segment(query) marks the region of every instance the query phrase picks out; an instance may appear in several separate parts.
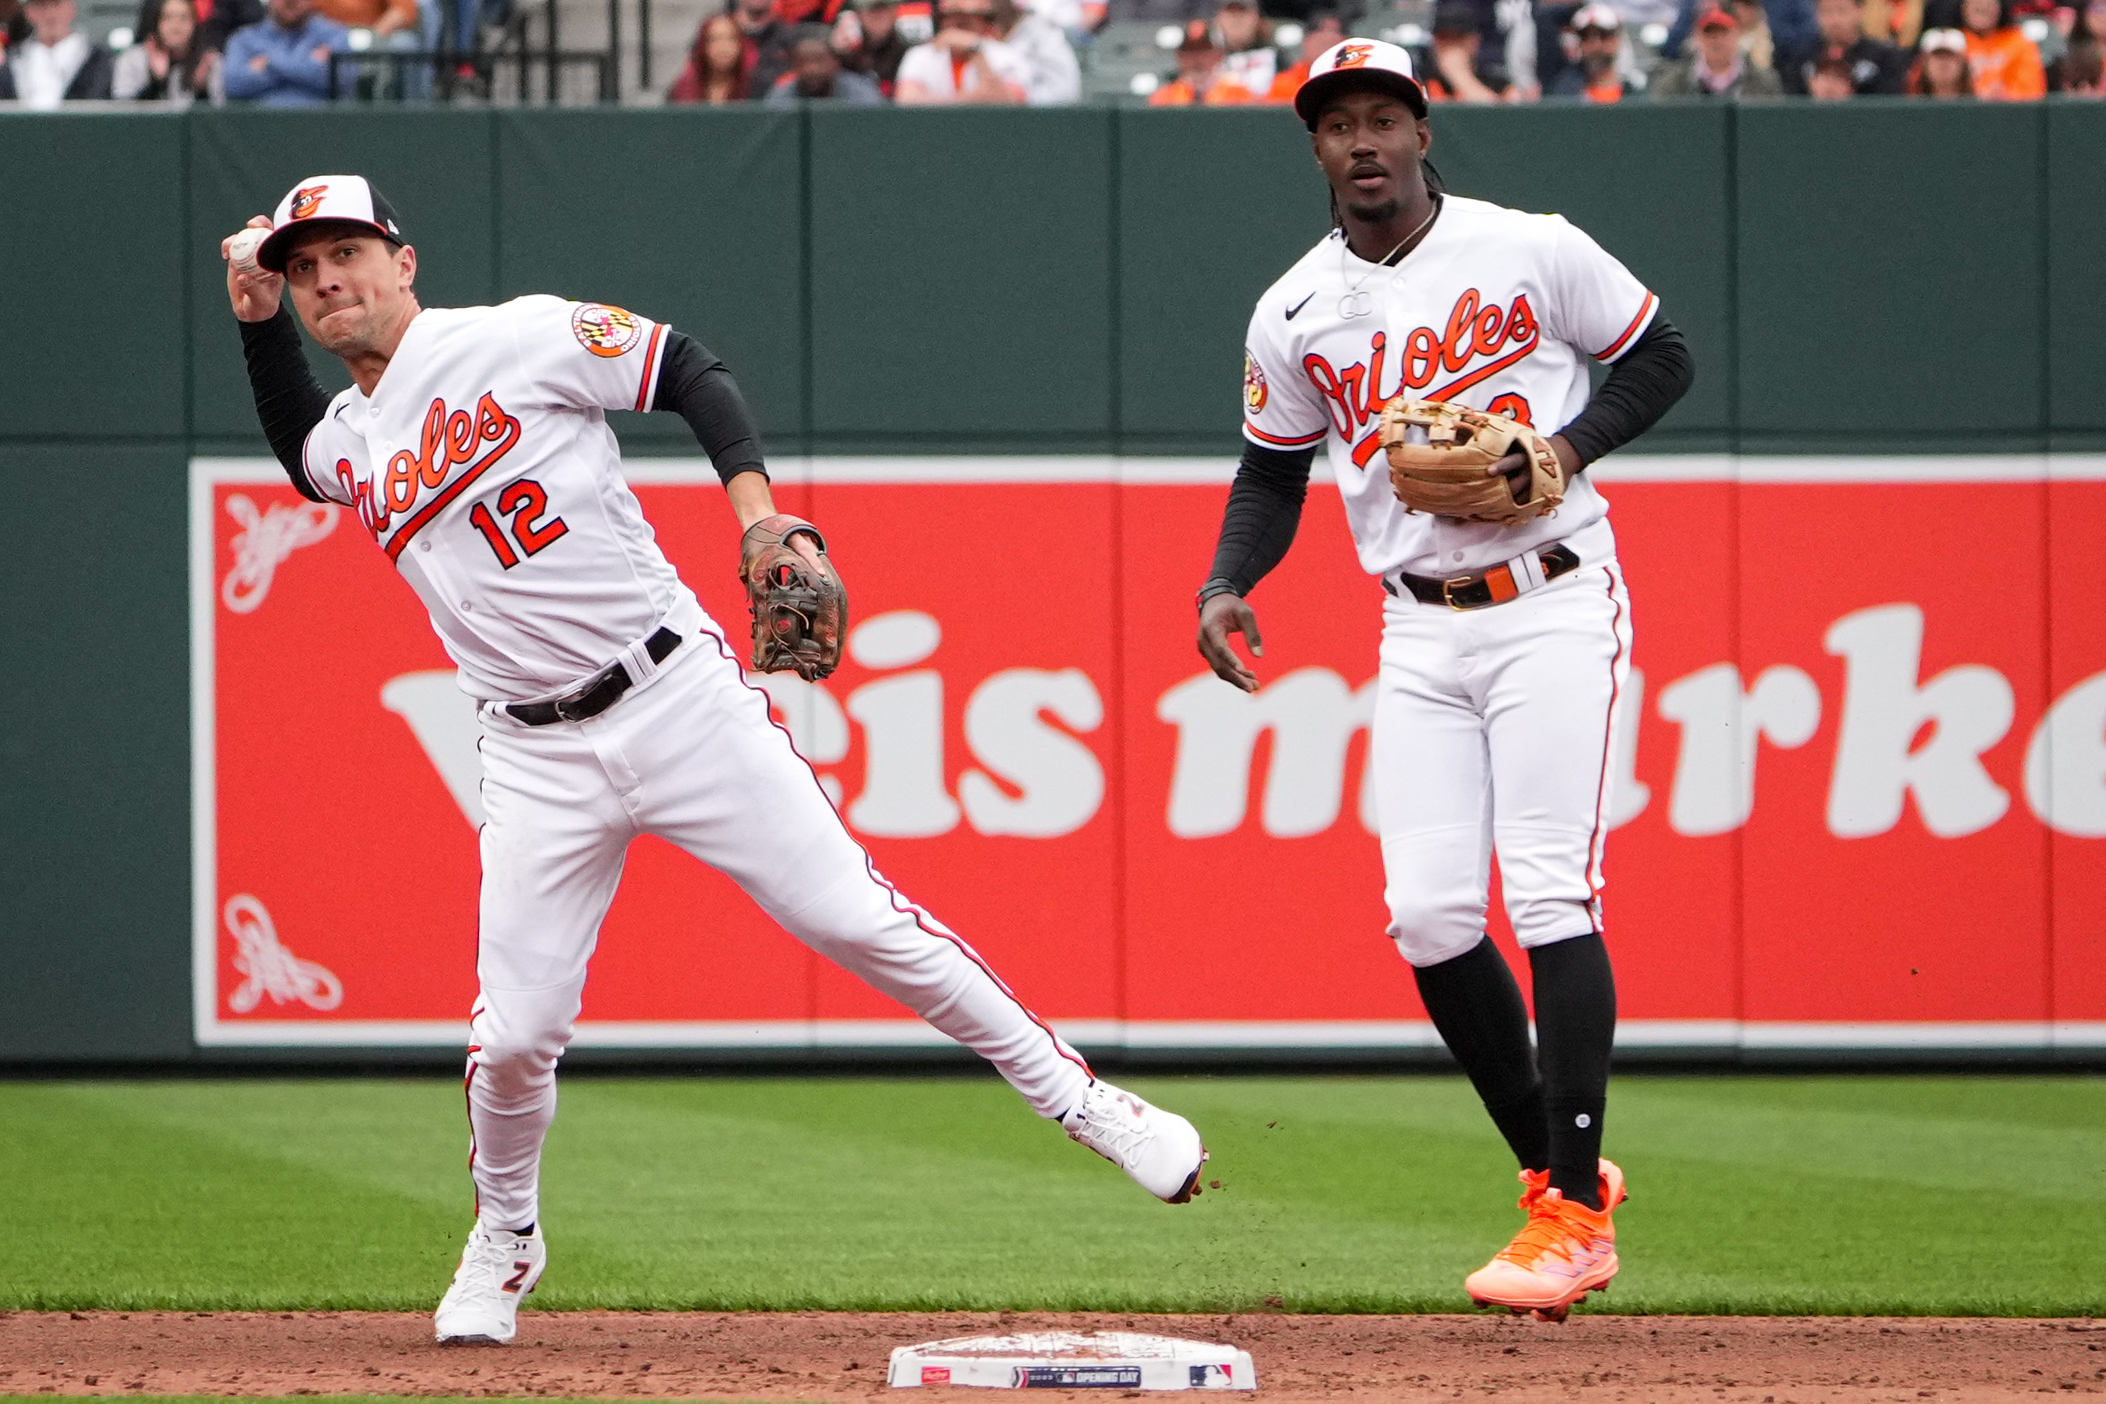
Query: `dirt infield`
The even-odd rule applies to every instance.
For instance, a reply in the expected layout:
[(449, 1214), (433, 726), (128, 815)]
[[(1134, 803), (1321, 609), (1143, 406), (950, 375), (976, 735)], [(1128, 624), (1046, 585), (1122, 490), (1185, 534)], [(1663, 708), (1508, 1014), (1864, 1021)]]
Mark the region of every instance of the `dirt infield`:
[[(1513, 1400), (1741, 1401), (1770, 1404), (1933, 1399), (1953, 1404), (2106, 1393), (2106, 1321), (1576, 1316), (1562, 1326), (1500, 1316), (1166, 1316), (1018, 1314), (735, 1314), (527, 1313), (519, 1342), (505, 1349), (436, 1348), (425, 1315), (342, 1313), (0, 1313), (0, 1393), (278, 1395), (352, 1393), (593, 1396), (835, 1401), (885, 1396), (884, 1367), (891, 1347), (954, 1335), (1065, 1328), (1141, 1330), (1235, 1343), (1254, 1355), (1263, 1399), (1428, 1401), (1496, 1395)], [(987, 1390), (929, 1389), (908, 1398), (987, 1398)], [(1104, 1398), (1098, 1390), (1047, 1393)]]

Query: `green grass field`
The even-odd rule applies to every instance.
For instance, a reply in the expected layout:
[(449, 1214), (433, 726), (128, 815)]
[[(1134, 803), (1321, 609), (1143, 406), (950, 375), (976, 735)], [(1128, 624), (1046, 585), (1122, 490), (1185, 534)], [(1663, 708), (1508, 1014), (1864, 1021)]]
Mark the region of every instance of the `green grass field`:
[[(993, 1078), (725, 1079), (575, 1077), (567, 1082), (546, 1168), (543, 1209), (553, 1265), (535, 1301), (542, 1308), (1239, 1310), (1279, 1301), (1309, 1312), (1463, 1309), (1458, 1283), (1519, 1225), (1511, 1165), (1464, 1081), (1451, 1077), (1137, 1078), (1135, 1088), (1193, 1117), (1207, 1133), (1223, 1188), (1182, 1209), (1160, 1205), (1030, 1112)], [(2084, 1315), (2105, 1310), (2106, 1078), (1882, 1077), (1623, 1077), (1611, 1093), (1608, 1149), (1629, 1171), (1633, 1200), (1618, 1218), (1624, 1276), (1595, 1310)], [(459, 1083), (433, 1079), (0, 1083), (0, 1309), (428, 1309), (447, 1279), (470, 1213)]]

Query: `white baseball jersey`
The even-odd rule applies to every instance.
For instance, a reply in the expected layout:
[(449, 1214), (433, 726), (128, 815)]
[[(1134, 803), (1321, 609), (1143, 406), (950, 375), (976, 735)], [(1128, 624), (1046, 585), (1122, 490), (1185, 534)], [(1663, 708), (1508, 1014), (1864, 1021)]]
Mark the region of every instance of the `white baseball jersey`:
[(303, 471), (316, 493), (350, 508), (419, 595), (468, 692), (488, 700), (529, 701), (565, 694), (669, 619), (697, 620), (701, 608), (664, 556), (620, 470), (619, 447), (603, 411), (651, 409), (667, 327), (618, 308), (534, 294), (494, 307), (425, 309), (414, 318), (371, 397), (354, 385), (337, 396), (303, 446)]
[(1588, 357), (1611, 363), (1640, 337), (1657, 312), (1657, 299), (1621, 263), (1560, 216), (1530, 214), (1450, 194), (1425, 239), (1393, 268), (1355, 256), (1337, 230), (1320, 242), (1260, 298), (1247, 335), (1244, 432), (1268, 448), (1326, 445), (1364, 570), (1377, 576), (1401, 569), (1418, 575), (1449, 576), (1479, 570), (1557, 540), (1571, 540), (1585, 560), (1613, 554), (1602, 498), (1585, 474), (1573, 481), (1557, 513), (1512, 527), (1411, 513), (1394, 496), (1376, 438), (1381, 408), (1394, 395), (1443, 400), (1505, 414), (1552, 434), (1575, 418), (1589, 397)]

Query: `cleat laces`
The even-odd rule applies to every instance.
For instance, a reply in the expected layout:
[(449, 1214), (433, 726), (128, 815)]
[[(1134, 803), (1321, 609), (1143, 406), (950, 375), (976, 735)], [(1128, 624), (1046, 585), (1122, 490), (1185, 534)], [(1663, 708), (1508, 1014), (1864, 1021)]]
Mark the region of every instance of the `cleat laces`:
[(1545, 1193), (1523, 1196), (1522, 1206), (1529, 1211), (1529, 1222), (1505, 1248), (1495, 1256), (1495, 1260), (1505, 1260), (1525, 1269), (1532, 1269), (1546, 1254), (1557, 1253), (1576, 1265), (1594, 1237), (1583, 1225), (1573, 1221), (1569, 1211), (1574, 1207), (1561, 1197)]
[(1068, 1129), (1070, 1137), (1126, 1170), (1133, 1165), (1153, 1132), (1136, 1108), (1120, 1108), (1106, 1104), (1126, 1100), (1116, 1095), (1098, 1097), (1093, 1089), (1079, 1110), (1078, 1124)]
[(516, 1244), (527, 1241), (507, 1234), (514, 1242), (509, 1244), (499, 1240), (495, 1234), (480, 1230), (473, 1235), (464, 1251), (454, 1279), (454, 1288), (469, 1291), (486, 1291), (496, 1296), (503, 1291), (503, 1283), (513, 1267)]

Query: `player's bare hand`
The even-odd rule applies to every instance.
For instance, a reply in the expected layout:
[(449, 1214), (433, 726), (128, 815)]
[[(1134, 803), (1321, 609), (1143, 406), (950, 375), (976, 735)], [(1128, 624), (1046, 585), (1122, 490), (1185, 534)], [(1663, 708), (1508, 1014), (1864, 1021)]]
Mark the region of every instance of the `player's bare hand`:
[[(1527, 452), (1517, 450), (1507, 454), (1486, 469), (1487, 475), (1504, 477), (1517, 504), (1527, 501), (1532, 479), (1531, 463)], [(1549, 441), (1559, 461), (1565, 477), (1569, 481), (1581, 468), (1578, 453), (1562, 435), (1553, 435)]]
[(1246, 692), (1255, 692), (1259, 685), (1256, 675), (1233, 650), (1228, 637), (1231, 633), (1243, 633), (1253, 657), (1263, 657), (1262, 642), (1254, 612), (1244, 599), (1234, 594), (1218, 594), (1209, 598), (1201, 608), (1197, 648), (1217, 676)]
[[(282, 275), (258, 268), (245, 271), (236, 267), (232, 259), (230, 246), (235, 236), (230, 235), (220, 243), (222, 258), (228, 262), (227, 285), (232, 309), (238, 320), (249, 322), (267, 321), (278, 313), (284, 282)], [(244, 228), (269, 230), (272, 226), (268, 217), (257, 216), (250, 219)]]
[(810, 530), (795, 531), (784, 543), (795, 551), (815, 570), (819, 568), (821, 557), (818, 540)]

